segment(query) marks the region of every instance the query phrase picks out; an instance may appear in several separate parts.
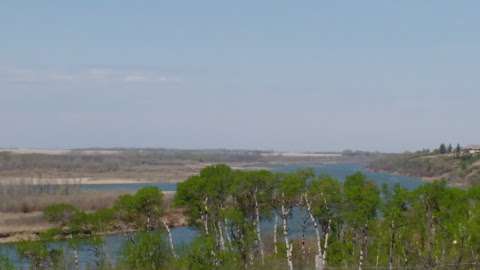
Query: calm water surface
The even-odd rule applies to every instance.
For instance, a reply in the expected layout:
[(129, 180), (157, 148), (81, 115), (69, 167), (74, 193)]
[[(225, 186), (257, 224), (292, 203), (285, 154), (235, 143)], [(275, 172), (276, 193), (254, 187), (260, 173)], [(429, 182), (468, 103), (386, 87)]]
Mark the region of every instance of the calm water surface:
[[(385, 183), (390, 184), (395, 184), (397, 183), (407, 188), (414, 188), (421, 184), (420, 179), (412, 177), (372, 172), (357, 164), (313, 164), (309, 165), (285, 165), (273, 166), (270, 170), (277, 172), (290, 172), (304, 168), (313, 168), (318, 175), (329, 175), (343, 181), (345, 177), (359, 171), (363, 172), (367, 177), (375, 182), (380, 186)], [(164, 191), (175, 191), (177, 184), (175, 183), (133, 183), (128, 184), (86, 184), (81, 186), (81, 189), (86, 190), (106, 191), (113, 190), (118, 190), (135, 191), (143, 187), (150, 186), (155, 186)]]

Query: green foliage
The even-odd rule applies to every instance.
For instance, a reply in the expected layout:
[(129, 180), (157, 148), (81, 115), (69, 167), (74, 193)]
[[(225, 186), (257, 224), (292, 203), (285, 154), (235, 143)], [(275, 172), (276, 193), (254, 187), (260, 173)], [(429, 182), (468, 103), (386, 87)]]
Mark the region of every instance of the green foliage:
[(203, 206), (206, 195), (206, 191), (205, 180), (201, 177), (196, 175), (189, 178), (185, 181), (178, 184), (177, 189), (174, 200), (174, 204), (178, 207), (183, 207), (187, 216), (189, 219), (190, 224), (198, 226), (198, 221), (204, 210), (204, 206)]
[(327, 177), (313, 179), (308, 185), (307, 189), (307, 193), (308, 197), (312, 204), (312, 210), (314, 215), (321, 221), (325, 222), (332, 218), (338, 218), (338, 214), (340, 211), (342, 200), (341, 184), (336, 179), (326, 176)]
[(208, 236), (200, 236), (191, 243), (185, 254), (176, 265), (174, 269), (197, 270), (213, 270), (243, 269), (244, 265), (239, 257), (239, 253), (224, 251), (219, 253), (216, 249), (215, 239)]
[(127, 269), (136, 270), (154, 270), (169, 269), (167, 267), (172, 259), (169, 254), (164, 235), (162, 233), (154, 231), (154, 232), (145, 233), (145, 232), (137, 234), (133, 241), (126, 242), (121, 253), (121, 265)]
[(55, 223), (64, 226), (72, 220), (72, 219), (79, 211), (77, 208), (69, 204), (60, 203), (58, 204), (54, 204), (47, 207), (43, 212), (43, 214), (46, 220), (52, 223)]
[(30, 263), (32, 270), (44, 270), (59, 269), (60, 261), (63, 255), (61, 250), (59, 249), (50, 248), (47, 241), (41, 240), (39, 241), (22, 241), (16, 245), (18, 254), (22, 258), (27, 259)]
[[(363, 253), (363, 265), (367, 268), (385, 269), (390, 266), (397, 269), (411, 269), (415, 268), (440, 269), (447, 265), (457, 269), (479, 263), (480, 245), (480, 186), (462, 189), (448, 186), (446, 180), (427, 183), (413, 190), (407, 190), (398, 185), (391, 187), (384, 185), (381, 189), (360, 172), (347, 177), (343, 183), (328, 176), (316, 177), (312, 170), (303, 170), (291, 173), (273, 173), (266, 171), (235, 171), (224, 165), (208, 166), (198, 174), (179, 184), (174, 200), (176, 206), (182, 207), (190, 222), (199, 229), (199, 235), (181, 254), (179, 258), (173, 257), (165, 237), (157, 230), (139, 234), (123, 248), (119, 269), (178, 269), (182, 270), (225, 269), (286, 269), (288, 255), (282, 225), (294, 224), (291, 213), (306, 213), (305, 226), (319, 225), (319, 245), (316, 236), (305, 239), (306, 255), (301, 250), (302, 240), (292, 238), (287, 229), (286, 237), (291, 245), (295, 270), (313, 266), (313, 255), (323, 251), (326, 255), (326, 268), (357, 269)], [(161, 191), (155, 188), (144, 188), (133, 194), (120, 197), (112, 208), (90, 213), (80, 211), (64, 205), (54, 205), (44, 214), (62, 226), (42, 234), (38, 242), (26, 242), (19, 244), (19, 251), (22, 257), (27, 259), (38, 269), (52, 269), (58, 259), (58, 253), (47, 244), (60, 235), (68, 235), (73, 250), (81, 244), (100, 249), (103, 244), (102, 233), (125, 224), (140, 231), (148, 231), (158, 227), (163, 210)], [(272, 217), (272, 212), (283, 220), (278, 229), (277, 251), (274, 255), (271, 232), (261, 231), (261, 238), (257, 237), (257, 219), (266, 220)], [(260, 256), (262, 247), (266, 256)], [(103, 265), (98, 259), (97, 268)], [(260, 244), (259, 238), (266, 244)]]
[(0, 269), (5, 270), (15, 270), (15, 268), (13, 264), (8, 258), (4, 256), (0, 256)]
[(347, 177), (344, 183), (344, 215), (345, 221), (349, 222), (354, 227), (358, 227), (363, 226), (376, 217), (380, 199), (378, 187), (372, 182), (367, 180), (364, 174), (357, 173)]
[[(115, 202), (114, 209), (118, 219), (129, 225), (135, 225), (135, 226), (145, 230), (150, 230), (159, 227), (160, 218), (163, 213), (163, 193), (156, 187), (144, 187), (136, 192), (134, 195), (123, 195)], [(103, 214), (109, 216), (111, 213), (105, 213)]]

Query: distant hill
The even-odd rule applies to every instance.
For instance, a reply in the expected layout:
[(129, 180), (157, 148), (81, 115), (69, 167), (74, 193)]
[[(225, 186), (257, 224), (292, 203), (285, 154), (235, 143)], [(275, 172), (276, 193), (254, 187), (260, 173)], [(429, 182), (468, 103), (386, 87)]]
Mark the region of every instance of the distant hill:
[(480, 184), (480, 155), (464, 153), (460, 154), (450, 153), (443, 154), (426, 152), (418, 152), (414, 153), (392, 154), (387, 154), (373, 160), (367, 167), (375, 171), (383, 171), (405, 175), (420, 177), (426, 180), (443, 179), (447, 180), (451, 185), (465, 186), (469, 185)]

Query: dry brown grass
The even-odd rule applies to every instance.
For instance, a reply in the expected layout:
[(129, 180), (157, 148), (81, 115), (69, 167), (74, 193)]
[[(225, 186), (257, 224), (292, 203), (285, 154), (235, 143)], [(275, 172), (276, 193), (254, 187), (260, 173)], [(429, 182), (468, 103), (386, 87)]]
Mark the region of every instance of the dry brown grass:
[(61, 181), (57, 180), (38, 182), (34, 179), (22, 179), (14, 182), (0, 184), (0, 212), (21, 213), (28, 213), (36, 211), (41, 211), (51, 204), (58, 203), (66, 203), (71, 204), (81, 209), (86, 211), (99, 209), (112, 206), (113, 202), (121, 195), (127, 193), (120, 191), (82, 191), (78, 181), (73, 181), (67, 180)]
[[(36, 239), (37, 233), (53, 227), (53, 225), (48, 223), (44, 218), (42, 212), (47, 206), (57, 203), (63, 203), (70, 204), (84, 211), (92, 211), (112, 207), (118, 197), (129, 192), (125, 191), (84, 191), (80, 190), (79, 185), (70, 183), (66, 184), (58, 183), (33, 183), (26, 181), (13, 184), (0, 184), (0, 243), (12, 242), (29, 239)], [(181, 210), (172, 208), (171, 203), (174, 192), (164, 192), (165, 196), (166, 219), (168, 224), (172, 226), (181, 226), (187, 224)]]
[(85, 191), (74, 194), (67, 195), (57, 194), (43, 194), (19, 196), (14, 195), (8, 196), (3, 196), (0, 200), (0, 212), (19, 213), (28, 213), (38, 211), (43, 211), (48, 206), (55, 203), (65, 203), (73, 205), (83, 210), (88, 211), (96, 210), (104, 208), (111, 207), (116, 199), (121, 195), (128, 192), (116, 191), (101, 192), (99, 191)]
[[(36, 239), (38, 238), (38, 233), (54, 227), (54, 225), (49, 223), (44, 219), (42, 211), (45, 207), (53, 203), (68, 203), (86, 211), (92, 211), (107, 207), (111, 207), (116, 199), (121, 195), (127, 192), (83, 192), (79, 194), (65, 195), (40, 195), (21, 198), (18, 200), (12, 200), (10, 204), (2, 204), (8, 211), (0, 210), (0, 243), (5, 243)], [(166, 211), (164, 217), (168, 225), (175, 227), (187, 225), (187, 221), (183, 213), (182, 209), (174, 208), (171, 205), (174, 192), (165, 192), (165, 207)], [(22, 210), (28, 209), (27, 212)]]
[(0, 212), (0, 243), (14, 242), (16, 241), (34, 239), (37, 233), (48, 229), (53, 227), (53, 225), (44, 220), (42, 212), (22, 213), (6, 213)]

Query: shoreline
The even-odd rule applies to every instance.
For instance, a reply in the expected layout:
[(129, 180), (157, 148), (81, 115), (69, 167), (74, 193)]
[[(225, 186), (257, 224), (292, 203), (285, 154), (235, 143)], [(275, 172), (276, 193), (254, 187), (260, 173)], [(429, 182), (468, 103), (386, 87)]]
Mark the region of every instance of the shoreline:
[[(43, 213), (39, 211), (29, 213), (0, 213), (0, 217), (4, 218), (3, 222), (22, 221), (22, 219), (36, 219), (39, 223), (26, 225), (17, 225), (13, 224), (9, 226), (0, 229), (0, 245), (7, 244), (12, 244), (27, 240), (38, 240), (39, 234), (53, 228), (58, 227), (55, 225), (43, 220)], [(163, 217), (170, 228), (175, 228), (188, 226), (187, 220), (181, 209), (173, 209), (166, 212), (165, 216)], [(125, 230), (118, 230), (101, 233), (101, 235), (111, 235), (138, 231), (134, 229), (127, 229)], [(5, 218), (5, 216), (9, 217), (11, 219)]]

